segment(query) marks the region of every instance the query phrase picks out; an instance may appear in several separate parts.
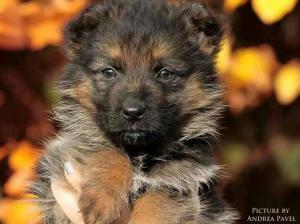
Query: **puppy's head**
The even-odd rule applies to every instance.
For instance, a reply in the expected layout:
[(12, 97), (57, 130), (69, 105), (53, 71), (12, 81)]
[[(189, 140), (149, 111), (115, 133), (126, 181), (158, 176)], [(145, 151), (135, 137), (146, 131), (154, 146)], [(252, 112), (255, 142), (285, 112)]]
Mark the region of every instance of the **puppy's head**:
[(171, 6), (161, 1), (149, 0), (115, 0), (105, 2), (88, 9), (68, 26), (66, 32), (66, 45), (70, 61), (70, 68), (63, 79), (72, 81), (68, 88), (73, 89), (71, 96), (86, 110), (86, 116), (91, 116), (96, 121), (99, 128), (115, 143), (125, 146), (144, 146), (155, 143), (166, 143), (170, 141), (189, 139), (214, 133), (217, 112), (220, 107), (220, 90), (214, 68), (214, 58), (217, 51), (222, 32), (219, 24), (214, 16), (201, 4), (193, 4), (185, 7), (181, 6)]

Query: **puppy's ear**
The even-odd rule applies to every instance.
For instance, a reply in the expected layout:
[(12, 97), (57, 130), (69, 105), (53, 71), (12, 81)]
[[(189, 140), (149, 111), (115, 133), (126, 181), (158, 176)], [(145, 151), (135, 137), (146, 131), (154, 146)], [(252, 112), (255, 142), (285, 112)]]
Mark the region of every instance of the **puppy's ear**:
[(98, 24), (100, 22), (97, 14), (98, 14), (93, 7), (88, 7), (88, 8), (84, 10), (81, 14), (76, 17), (70, 22), (67, 25), (64, 30), (64, 41), (66, 53), (68, 57), (72, 57), (75, 53), (76, 51), (80, 49), (81, 44), (84, 39), (87, 38), (89, 31), (90, 31), (95, 28)]
[(214, 55), (218, 51), (220, 42), (222, 38), (223, 34), (223, 29), (220, 23), (216, 17), (204, 5), (195, 3), (189, 6), (184, 8), (182, 12), (184, 18), (186, 23), (186, 30), (190, 39), (198, 44), (201, 50), (205, 53), (209, 55)]
[(81, 47), (83, 42), (88, 39), (89, 35), (97, 28), (101, 29), (105, 27), (111, 20), (119, 17), (122, 12), (124, 6), (123, 1), (114, 1), (108, 0), (106, 1), (101, 1), (101, 3), (92, 4), (88, 7), (78, 16), (67, 25), (64, 32), (65, 42), (65, 48), (69, 57), (73, 55)]

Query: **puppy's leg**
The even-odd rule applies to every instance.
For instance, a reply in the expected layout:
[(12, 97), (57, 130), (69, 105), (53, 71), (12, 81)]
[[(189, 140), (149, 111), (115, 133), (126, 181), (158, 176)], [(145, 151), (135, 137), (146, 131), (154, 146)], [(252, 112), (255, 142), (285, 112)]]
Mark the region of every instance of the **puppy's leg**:
[(199, 209), (199, 204), (195, 197), (181, 198), (177, 198), (172, 196), (165, 192), (153, 192), (149, 193), (146, 193), (139, 198), (135, 203), (130, 219), (129, 224), (179, 224), (183, 223), (188, 224), (196, 224), (198, 219)]
[(112, 150), (105, 150), (91, 154), (88, 159), (83, 173), (84, 175), (82, 187), (82, 191), (79, 203), (80, 208), (83, 214), (85, 223), (90, 224), (104, 224), (111, 223), (119, 219), (122, 213), (128, 211), (128, 193), (132, 183), (132, 168), (129, 159), (124, 155), (119, 152)]

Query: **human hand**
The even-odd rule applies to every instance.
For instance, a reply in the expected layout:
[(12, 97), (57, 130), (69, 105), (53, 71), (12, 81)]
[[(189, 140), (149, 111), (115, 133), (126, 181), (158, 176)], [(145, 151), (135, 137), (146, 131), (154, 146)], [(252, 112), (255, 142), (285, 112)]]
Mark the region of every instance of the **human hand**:
[(65, 172), (65, 176), (67, 180), (72, 188), (73, 189), (70, 189), (66, 188), (62, 182), (58, 181), (52, 181), (51, 184), (51, 189), (54, 196), (54, 197), (61, 208), (73, 224), (84, 224), (83, 218), (78, 205), (79, 197), (80, 199), (81, 190), (80, 185), (81, 187), (81, 177), (78, 171), (76, 170), (71, 162), (66, 162), (64, 166)]

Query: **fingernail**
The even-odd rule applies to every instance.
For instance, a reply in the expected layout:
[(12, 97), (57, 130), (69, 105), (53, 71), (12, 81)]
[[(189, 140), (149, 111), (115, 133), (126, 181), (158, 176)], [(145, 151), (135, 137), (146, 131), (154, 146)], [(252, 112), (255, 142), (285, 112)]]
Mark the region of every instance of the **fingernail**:
[(65, 171), (68, 176), (72, 174), (73, 172), (73, 167), (71, 163), (72, 162), (66, 162), (64, 165), (64, 167)]

